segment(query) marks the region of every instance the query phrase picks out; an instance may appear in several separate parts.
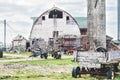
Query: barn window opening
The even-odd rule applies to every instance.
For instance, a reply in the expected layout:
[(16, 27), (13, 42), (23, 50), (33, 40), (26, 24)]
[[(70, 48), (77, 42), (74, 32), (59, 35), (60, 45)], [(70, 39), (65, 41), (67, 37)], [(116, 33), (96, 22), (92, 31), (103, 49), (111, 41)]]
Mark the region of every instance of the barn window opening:
[(45, 20), (45, 16), (42, 16), (42, 20)]
[(51, 11), (50, 10), (49, 17), (50, 18), (63, 18), (63, 12), (55, 9)]
[(67, 15), (66, 20), (69, 20), (69, 16), (68, 17)]
[(38, 41), (40, 39), (35, 39)]
[(34, 41), (32, 41), (32, 44), (34, 44)]

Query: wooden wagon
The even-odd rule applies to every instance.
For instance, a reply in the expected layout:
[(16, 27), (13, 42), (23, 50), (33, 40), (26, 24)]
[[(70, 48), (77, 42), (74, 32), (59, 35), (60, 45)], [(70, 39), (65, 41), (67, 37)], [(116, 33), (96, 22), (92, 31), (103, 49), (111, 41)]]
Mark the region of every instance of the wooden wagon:
[(108, 79), (112, 79), (113, 80), (115, 76), (115, 73), (119, 71), (118, 69), (120, 58), (120, 51), (109, 51), (109, 52), (102, 50), (104, 51), (97, 52), (99, 51), (93, 52), (95, 51), (88, 51), (90, 52), (84, 51), (78, 51), (76, 54), (76, 58), (79, 63), (79, 66), (73, 68), (72, 73), (72, 77), (79, 78), (77, 77), (81, 77), (81, 74), (90, 74), (91, 76), (98, 75), (106, 75)]

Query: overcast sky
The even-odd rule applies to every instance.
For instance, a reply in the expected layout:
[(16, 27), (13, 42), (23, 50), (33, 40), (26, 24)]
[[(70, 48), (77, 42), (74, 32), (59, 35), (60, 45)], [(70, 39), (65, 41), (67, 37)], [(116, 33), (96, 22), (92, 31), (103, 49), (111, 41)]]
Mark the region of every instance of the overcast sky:
[[(24, 37), (28, 39), (29, 37), (32, 25), (32, 19), (29, 17), (36, 17), (40, 16), (43, 12), (53, 7), (54, 5), (66, 11), (72, 15), (73, 17), (77, 16), (78, 17), (86, 17), (87, 15), (87, 0), (0, 0), (0, 32), (0, 41), (3, 42), (4, 40), (4, 36), (3, 20), (6, 19), (7, 21), (7, 43), (10, 43), (14, 37), (18, 35), (19, 34), (23, 35)], [(117, 0), (106, 0), (106, 10), (107, 8), (106, 15), (106, 24), (107, 28), (106, 33), (107, 31), (107, 35), (111, 36), (115, 39), (117, 39)]]

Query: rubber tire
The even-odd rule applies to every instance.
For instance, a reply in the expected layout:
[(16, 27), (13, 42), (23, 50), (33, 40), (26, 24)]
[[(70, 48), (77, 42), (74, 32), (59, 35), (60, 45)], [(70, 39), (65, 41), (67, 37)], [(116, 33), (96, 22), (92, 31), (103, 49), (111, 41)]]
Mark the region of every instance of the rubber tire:
[(72, 77), (77, 78), (81, 77), (80, 73), (78, 72), (80, 72), (80, 68), (78, 67), (73, 67), (72, 72)]
[(41, 59), (43, 58), (43, 54), (40, 55)]
[(110, 68), (108, 72), (107, 73), (107, 79), (114, 80), (115, 77), (114, 68)]
[(114, 64), (114, 70), (115, 72), (119, 72), (119, 67), (118, 69), (119, 63), (115, 63), (117, 64)]
[(45, 53), (44, 58), (47, 59), (48, 55), (46, 54)]
[(4, 57), (3, 56), (3, 51), (1, 47), (0, 49), (0, 58)]
[(58, 58), (59, 59), (61, 59), (61, 55), (59, 53)]
[(73, 67), (72, 72), (72, 77), (75, 77), (75, 73), (74, 75), (76, 67)]

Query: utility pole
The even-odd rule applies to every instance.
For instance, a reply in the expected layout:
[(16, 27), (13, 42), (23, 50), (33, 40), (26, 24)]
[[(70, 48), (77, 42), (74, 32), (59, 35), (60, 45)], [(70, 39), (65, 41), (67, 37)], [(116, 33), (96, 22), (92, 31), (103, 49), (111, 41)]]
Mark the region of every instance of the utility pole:
[(120, 40), (120, 0), (118, 0), (118, 40)]
[(6, 52), (6, 20), (4, 20), (4, 49)]

